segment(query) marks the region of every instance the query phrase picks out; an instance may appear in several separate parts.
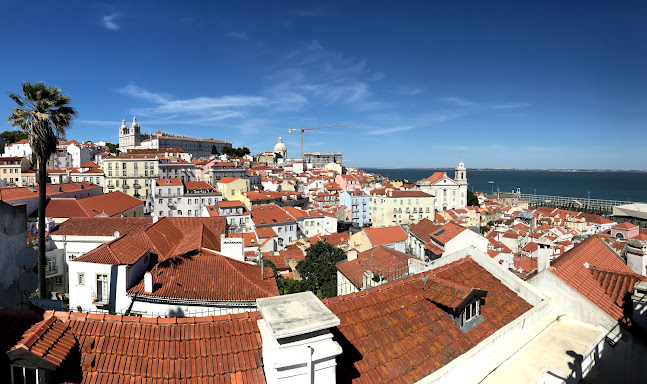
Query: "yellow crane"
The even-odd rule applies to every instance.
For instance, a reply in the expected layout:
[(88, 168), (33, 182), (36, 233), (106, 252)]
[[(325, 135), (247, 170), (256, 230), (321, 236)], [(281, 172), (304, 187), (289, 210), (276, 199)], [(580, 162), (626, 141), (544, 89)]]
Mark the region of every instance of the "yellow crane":
[(288, 130), (289, 133), (294, 133), (292, 132), (300, 131), (301, 135), (301, 159), (303, 159), (304, 149), (303, 141), (303, 137), (304, 131), (309, 130), (317, 129), (330, 128), (338, 127), (355, 126), (360, 125), (357, 123), (349, 123), (351, 124), (335, 125), (331, 126), (309, 127), (304, 128), (303, 125), (301, 128), (289, 129)]

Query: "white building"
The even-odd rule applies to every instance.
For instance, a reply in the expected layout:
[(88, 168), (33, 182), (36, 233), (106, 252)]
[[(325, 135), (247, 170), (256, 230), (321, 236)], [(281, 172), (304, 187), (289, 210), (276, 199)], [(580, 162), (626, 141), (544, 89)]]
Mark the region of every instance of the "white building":
[(234, 200), (230, 201), (218, 201), (214, 206), (207, 206), (202, 209), (202, 217), (212, 217), (217, 216), (226, 217), (228, 228), (228, 233), (246, 233), (254, 231), (254, 224), (251, 219), (251, 215), (244, 204), (239, 201)]
[(435, 196), (435, 205), (436, 211), (443, 211), (449, 209), (465, 208), (467, 203), (467, 184), (466, 170), (464, 163), (460, 161), (455, 170), (455, 176), (453, 180), (443, 172), (436, 172), (428, 178), (416, 182), (416, 189), (420, 190), (427, 193)]
[(152, 185), (153, 199), (153, 207), (152, 212), (154, 216), (163, 217), (163, 216), (176, 217), (200, 217), (205, 207), (210, 206), (222, 200), (222, 195), (216, 189), (205, 182), (201, 181), (183, 181), (179, 178), (163, 178), (154, 180)]

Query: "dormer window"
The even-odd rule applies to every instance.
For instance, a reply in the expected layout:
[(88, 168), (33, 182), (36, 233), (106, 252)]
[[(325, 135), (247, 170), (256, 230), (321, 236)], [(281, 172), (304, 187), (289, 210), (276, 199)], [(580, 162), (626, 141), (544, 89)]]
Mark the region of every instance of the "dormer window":
[(476, 300), (466, 306), (462, 313), (462, 324), (464, 325), (473, 320), (480, 314), (480, 309), (479, 300)]

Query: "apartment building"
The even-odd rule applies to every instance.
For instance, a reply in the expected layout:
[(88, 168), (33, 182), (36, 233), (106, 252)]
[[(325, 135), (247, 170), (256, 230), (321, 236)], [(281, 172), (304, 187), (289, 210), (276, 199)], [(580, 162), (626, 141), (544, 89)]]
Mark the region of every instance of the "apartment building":
[(382, 227), (391, 225), (408, 224), (414, 224), (425, 218), (434, 220), (435, 212), (435, 203), (434, 196), (421, 191), (405, 190), (379, 189), (371, 190), (370, 207), (370, 218), (374, 227)]
[(174, 217), (200, 217), (205, 207), (213, 205), (222, 200), (222, 195), (216, 189), (205, 182), (201, 181), (183, 181), (179, 178), (164, 178), (154, 180), (152, 185), (153, 193), (153, 207), (152, 212), (154, 216), (163, 217), (163, 216)]

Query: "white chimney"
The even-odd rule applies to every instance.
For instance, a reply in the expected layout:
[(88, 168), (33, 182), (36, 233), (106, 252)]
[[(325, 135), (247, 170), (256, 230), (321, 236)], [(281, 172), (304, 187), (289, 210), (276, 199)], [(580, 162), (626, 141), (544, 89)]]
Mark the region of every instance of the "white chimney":
[(551, 253), (550, 244), (542, 241), (538, 241), (538, 247), (537, 268), (537, 272), (539, 273), (547, 269), (550, 265), (550, 255)]
[(357, 259), (358, 254), (357, 250), (353, 249), (347, 252), (347, 261), (351, 261)]
[(147, 293), (152, 293), (153, 291), (153, 282), (152, 275), (150, 272), (146, 272), (144, 278), (144, 292)]
[(241, 261), (245, 261), (244, 254), (244, 242), (243, 238), (234, 238), (224, 237), (224, 233), (221, 237), (221, 248), (220, 253), (228, 257)]
[(266, 383), (291, 383), (334, 384), (336, 380), (336, 357), (342, 353), (341, 346), (334, 340), (330, 329), (339, 325), (340, 321), (311, 291), (287, 295), (257, 299), (257, 307), (263, 318), (257, 321), (262, 339), (262, 353)]

